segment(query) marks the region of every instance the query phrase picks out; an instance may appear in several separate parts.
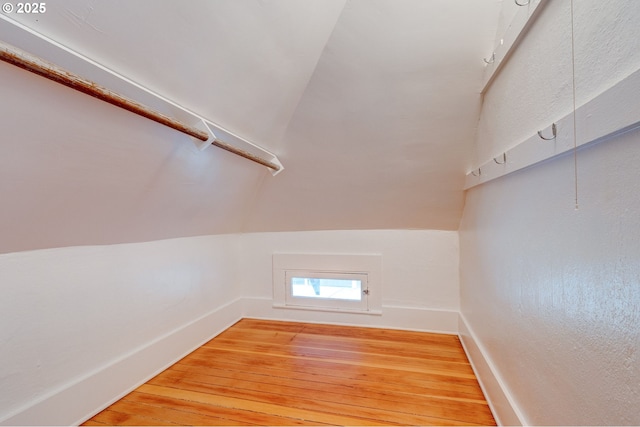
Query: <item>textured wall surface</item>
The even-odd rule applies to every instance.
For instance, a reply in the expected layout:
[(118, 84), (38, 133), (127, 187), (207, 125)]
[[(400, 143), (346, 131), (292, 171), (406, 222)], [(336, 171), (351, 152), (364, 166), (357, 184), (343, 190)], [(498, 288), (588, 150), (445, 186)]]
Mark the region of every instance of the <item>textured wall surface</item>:
[[(550, 1), (543, 9), (540, 16), (485, 95), (478, 127), (477, 144), (477, 164), (481, 164), (501, 154), (507, 149), (517, 144), (537, 131), (549, 127), (553, 121), (572, 111), (571, 1)], [(634, 0), (619, 0), (604, 2), (592, 0), (574, 1), (576, 103), (580, 106), (632, 73), (640, 67), (640, 28), (637, 24), (640, 14), (640, 5)]]
[[(499, 0), (306, 0), (163, 1), (161, 5), (152, 0), (97, 2), (93, 0), (60, 0), (47, 4), (47, 14), (1, 14), (0, 18), (13, 18), (37, 31), (278, 155), (286, 169), (275, 178), (265, 168), (217, 148), (198, 151), (191, 138), (3, 62), (0, 66), (0, 201), (0, 253), (69, 246), (129, 243), (180, 237), (229, 233), (353, 229), (424, 229), (457, 230), (464, 204), (463, 173), (471, 163), (473, 138), (480, 109), (480, 88), (483, 70), (482, 56), (492, 46), (499, 7)], [(79, 67), (84, 78), (97, 79), (89, 67)], [(15, 36), (15, 43), (30, 51), (24, 37)], [(50, 52), (49, 60), (57, 64), (61, 56)]]
[(457, 232), (440, 231), (380, 230), (356, 230), (350, 231), (297, 232), (277, 233), (256, 233), (242, 235), (242, 250), (241, 269), (245, 295), (257, 297), (272, 297), (272, 253), (324, 254), (383, 254), (383, 304), (413, 307), (425, 307), (457, 310), (459, 306), (458, 267), (458, 239)]
[[(468, 193), (460, 233), (461, 255), (461, 311), (527, 424), (577, 425), (586, 424), (639, 424), (640, 374), (640, 197), (639, 192), (640, 131), (636, 130), (608, 141), (578, 151), (579, 210), (574, 209), (574, 158), (569, 154), (473, 188)], [(479, 163), (491, 157), (571, 110), (570, 2), (550, 2), (485, 98), (478, 136)], [(602, 2), (583, 0), (575, 2), (577, 101), (580, 105), (640, 67), (639, 31), (640, 3), (632, 0)]]
[[(255, 306), (248, 305), (247, 309), (251, 315), (304, 321), (333, 322), (449, 332), (457, 332), (457, 313), (459, 306), (458, 232), (448, 231), (398, 230), (352, 230), (339, 231), (260, 233), (241, 235), (241, 246), (240, 273), (245, 296), (253, 299)], [(382, 289), (373, 290), (381, 293), (382, 317), (358, 314), (344, 315), (337, 313), (328, 313), (294, 310), (273, 309), (272, 253), (315, 254), (382, 254)]]
[[(77, 247), (0, 255), (0, 283), (3, 287), (0, 302), (0, 420), (121, 359), (159, 338), (230, 302), (240, 294), (236, 275), (237, 235), (177, 239), (137, 244), (91, 247)], [(48, 424), (52, 419), (44, 417), (38, 422)]]
[[(369, 231), (350, 231), (237, 234), (176, 239), (133, 244), (61, 248), (0, 255), (0, 281), (3, 293), (0, 303), (0, 421), (8, 417), (9, 424), (34, 423), (73, 422), (82, 415), (69, 415), (71, 408), (87, 408), (83, 414), (128, 388), (141, 367), (127, 360), (144, 358), (147, 346), (160, 341), (158, 348), (152, 347), (155, 371), (178, 357), (229, 319), (225, 314), (218, 323), (198, 320), (232, 303), (231, 321), (243, 315), (239, 297), (248, 299), (244, 316), (272, 315), (272, 252), (309, 253), (381, 253), (383, 257), (384, 285), (383, 316), (358, 315), (381, 325), (455, 332), (459, 304), (458, 271), (458, 232), (373, 230)], [(335, 314), (287, 310), (294, 320), (352, 322)], [(78, 395), (89, 387), (96, 390), (95, 396)], [(122, 359), (130, 370), (113, 368)], [(118, 378), (100, 373), (106, 369), (106, 373), (117, 372)], [(200, 322), (189, 330), (181, 330), (195, 322)], [(165, 339), (171, 332), (178, 337)]]

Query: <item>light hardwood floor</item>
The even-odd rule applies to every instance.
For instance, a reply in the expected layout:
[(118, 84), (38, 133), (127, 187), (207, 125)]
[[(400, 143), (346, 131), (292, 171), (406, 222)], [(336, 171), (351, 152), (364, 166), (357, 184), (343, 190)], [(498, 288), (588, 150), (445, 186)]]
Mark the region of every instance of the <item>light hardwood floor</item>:
[(171, 367), (88, 421), (84, 425), (398, 425), (496, 425), (457, 336), (392, 330), (243, 319)]

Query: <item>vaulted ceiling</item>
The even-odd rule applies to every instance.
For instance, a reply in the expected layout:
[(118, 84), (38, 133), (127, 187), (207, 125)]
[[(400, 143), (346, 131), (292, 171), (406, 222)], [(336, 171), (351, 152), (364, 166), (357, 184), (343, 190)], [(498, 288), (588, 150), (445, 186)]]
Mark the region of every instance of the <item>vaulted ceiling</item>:
[(10, 15), (15, 20), (272, 152), (279, 156), (286, 170), (274, 177), (264, 168), (213, 147), (199, 152), (186, 136), (0, 62), (0, 122), (3, 132), (0, 144), (1, 252), (73, 245), (129, 242), (205, 234), (259, 231), (344, 229), (457, 229), (464, 203), (463, 180), (472, 160), (475, 132), (481, 104), (482, 59), (492, 48), (499, 16), (499, 0), (207, 0), (195, 1), (57, 0), (41, 15)]

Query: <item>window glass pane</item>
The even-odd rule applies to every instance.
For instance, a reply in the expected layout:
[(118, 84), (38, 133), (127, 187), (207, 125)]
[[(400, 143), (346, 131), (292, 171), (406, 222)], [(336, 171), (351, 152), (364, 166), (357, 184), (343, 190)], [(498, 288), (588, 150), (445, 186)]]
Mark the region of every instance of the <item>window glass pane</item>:
[(340, 279), (312, 278), (304, 277), (292, 277), (291, 282), (291, 292), (293, 297), (302, 297), (345, 300), (353, 300), (360, 301), (362, 298), (362, 280)]

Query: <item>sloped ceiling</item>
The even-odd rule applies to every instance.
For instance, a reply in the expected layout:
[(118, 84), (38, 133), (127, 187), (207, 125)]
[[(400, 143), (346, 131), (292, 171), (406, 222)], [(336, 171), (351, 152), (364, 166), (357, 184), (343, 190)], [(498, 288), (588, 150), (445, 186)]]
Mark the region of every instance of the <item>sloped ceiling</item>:
[(286, 169), (274, 178), (264, 168), (214, 148), (199, 152), (186, 136), (0, 62), (0, 122), (3, 132), (0, 144), (1, 252), (74, 245), (121, 243), (183, 236), (251, 231), (390, 228), (457, 229), (464, 202), (462, 185), (469, 164), (481, 100), (482, 59), (492, 47), (499, 11), (498, 0), (214, 0), (193, 1), (57, 0), (41, 15), (11, 15), (16, 20), (278, 155)]

